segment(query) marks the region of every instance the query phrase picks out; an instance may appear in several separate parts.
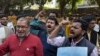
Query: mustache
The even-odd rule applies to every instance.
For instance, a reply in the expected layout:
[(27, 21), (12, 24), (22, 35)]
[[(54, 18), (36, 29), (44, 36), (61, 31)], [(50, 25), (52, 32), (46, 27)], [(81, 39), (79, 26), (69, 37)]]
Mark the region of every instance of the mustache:
[(70, 33), (74, 34), (73, 30), (70, 30)]

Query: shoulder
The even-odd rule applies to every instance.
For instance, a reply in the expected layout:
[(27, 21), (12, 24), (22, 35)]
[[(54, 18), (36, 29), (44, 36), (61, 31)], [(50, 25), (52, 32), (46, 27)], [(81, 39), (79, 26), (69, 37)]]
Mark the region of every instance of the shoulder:
[(92, 52), (95, 47), (95, 45), (91, 43), (91, 42), (84, 38), (84, 43), (85, 41), (84, 46), (88, 47), (88, 52), (91, 53), (92, 53)]
[(16, 35), (17, 34), (12, 34), (8, 36), (7, 39), (13, 39), (17, 38)]
[(91, 43), (91, 42), (84, 38), (83, 41), (84, 42), (86, 43), (84, 43), (87, 47), (91, 47), (94, 48), (95, 46), (95, 45)]
[(35, 45), (42, 44), (42, 43), (39, 37), (35, 35), (31, 34), (30, 35), (28, 38), (28, 40), (30, 43), (34, 43)]
[(30, 39), (36, 41), (41, 39), (37, 36), (33, 34), (29, 34)]
[(5, 41), (9, 41), (10, 42), (15, 41), (16, 37), (17, 38), (15, 34), (12, 34), (8, 36), (5, 40)]

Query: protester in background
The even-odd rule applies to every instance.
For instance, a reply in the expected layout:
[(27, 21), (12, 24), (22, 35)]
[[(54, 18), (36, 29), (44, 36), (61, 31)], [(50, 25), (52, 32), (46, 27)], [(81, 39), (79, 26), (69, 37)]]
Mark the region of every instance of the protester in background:
[(1, 26), (0, 29), (0, 43), (1, 45), (3, 41), (10, 35), (14, 33), (14, 31), (10, 28), (7, 26), (8, 22), (8, 20), (7, 16), (3, 15), (0, 17)]
[(94, 29), (96, 22), (95, 16), (91, 15), (87, 16), (82, 18), (87, 22), (88, 22), (88, 27), (87, 32), (83, 35), (86, 36), (86, 40), (87, 39), (92, 43), (95, 45), (97, 45), (98, 41), (97, 43), (98, 38), (97, 33)]
[[(41, 39), (44, 46), (44, 56), (57, 56), (57, 48), (59, 47), (51, 45), (47, 43), (47, 38), (51, 33), (58, 25), (58, 23), (57, 18), (50, 16), (47, 18), (46, 24), (47, 34), (41, 32), (39, 35), (41, 38), (40, 39)], [(62, 29), (60, 29), (59, 34), (58, 32), (57, 36), (63, 36), (64, 34), (64, 30)], [(42, 36), (43, 37), (41, 37), (41, 36)]]
[(10, 23), (11, 21), (15, 28), (16, 25), (17, 19), (17, 16), (13, 13), (15, 12), (10, 11), (10, 13), (8, 17), (8, 21), (9, 19)]
[(40, 11), (36, 16), (31, 22), (30, 24), (31, 30), (30, 32), (33, 34), (38, 35), (39, 33), (39, 32), (43, 31), (47, 32), (45, 31), (46, 29), (46, 25), (45, 27), (46, 22), (46, 18), (45, 13), (44, 11)]

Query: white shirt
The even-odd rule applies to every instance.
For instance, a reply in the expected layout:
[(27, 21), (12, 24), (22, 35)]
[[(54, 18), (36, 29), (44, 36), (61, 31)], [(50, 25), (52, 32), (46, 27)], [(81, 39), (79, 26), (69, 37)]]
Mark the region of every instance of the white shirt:
[[(64, 42), (66, 37), (65, 36), (61, 37), (63, 36), (59, 36), (54, 38), (49, 38), (48, 36), (47, 40), (47, 44), (48, 43), (55, 46), (61, 46)], [(98, 52), (96, 47), (95, 47), (92, 52), (90, 56), (98, 56)]]
[(0, 27), (0, 45), (2, 42), (2, 40), (6, 38), (6, 32), (4, 27)]
[(93, 30), (97, 32), (99, 32), (99, 25), (97, 24), (95, 24), (95, 26)]
[(8, 28), (15, 32), (14, 26), (12, 22), (8, 22), (7, 25)]
[(63, 43), (65, 39), (65, 37), (59, 36), (51, 39), (48, 37), (47, 39), (47, 43), (48, 43), (54, 46), (61, 46)]

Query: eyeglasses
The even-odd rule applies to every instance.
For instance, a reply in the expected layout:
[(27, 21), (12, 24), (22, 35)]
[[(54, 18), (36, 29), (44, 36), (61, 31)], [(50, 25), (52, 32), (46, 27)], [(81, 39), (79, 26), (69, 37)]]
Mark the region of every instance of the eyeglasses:
[(24, 29), (29, 27), (27, 26), (16, 26), (17, 29), (21, 28)]

